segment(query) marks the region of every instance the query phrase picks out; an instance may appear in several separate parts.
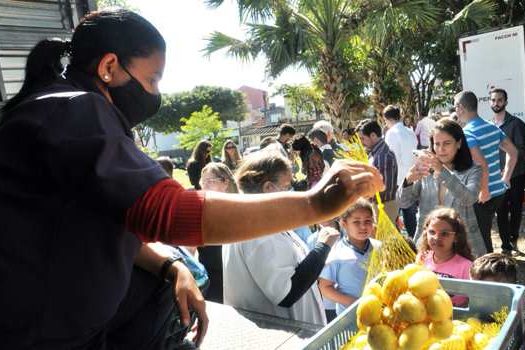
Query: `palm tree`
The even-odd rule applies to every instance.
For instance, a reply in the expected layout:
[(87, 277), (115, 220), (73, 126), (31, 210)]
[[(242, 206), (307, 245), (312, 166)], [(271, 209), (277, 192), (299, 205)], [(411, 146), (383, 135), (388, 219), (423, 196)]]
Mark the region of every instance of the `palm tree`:
[[(261, 54), (265, 54), (267, 61), (267, 74), (271, 77), (275, 77), (291, 66), (301, 66), (306, 68), (317, 77), (324, 91), (325, 109), (332, 119), (333, 125), (340, 128), (343, 124), (343, 120), (348, 119), (353, 107), (359, 104), (363, 91), (365, 73), (359, 70), (354, 62), (348, 60), (348, 56), (345, 52), (351, 44), (350, 39), (372, 14), (379, 15), (383, 13), (385, 19), (399, 21), (398, 17), (421, 22), (434, 21), (435, 12), (426, 0), (399, 1), (375, 0), (365, 1), (329, 0), (237, 0), (240, 18), (249, 27), (247, 40), (243, 41), (215, 32), (210, 35), (204, 52), (208, 55), (220, 49), (227, 49), (228, 54), (243, 60), (250, 60)], [(215, 6), (222, 4), (223, 0), (207, 0), (208, 4)]]
[[(456, 1), (452, 4), (448, 1), (436, 1), (434, 10), (438, 12), (439, 22), (427, 21), (427, 26), (414, 27), (414, 22), (389, 20), (381, 22), (378, 15), (371, 15), (377, 20), (370, 20), (362, 27), (361, 36), (373, 49), (369, 66), (373, 86), (383, 87), (387, 85), (391, 88), (391, 77), (395, 76), (396, 87), (401, 88), (404, 93), (403, 105), (409, 114), (414, 115), (418, 112), (423, 115), (427, 115), (436, 88), (435, 84), (437, 79), (446, 80), (459, 76), (456, 60), (457, 40), (461, 34), (490, 26), (492, 18), (495, 13), (495, 4), (493, 0), (477, 0), (473, 1)], [(387, 89), (373, 88), (372, 97), (376, 111), (380, 111), (385, 104), (390, 102)], [(384, 63), (384, 56), (389, 56), (388, 64)], [(393, 94), (399, 98), (399, 94)], [(388, 23), (390, 27), (383, 24)]]

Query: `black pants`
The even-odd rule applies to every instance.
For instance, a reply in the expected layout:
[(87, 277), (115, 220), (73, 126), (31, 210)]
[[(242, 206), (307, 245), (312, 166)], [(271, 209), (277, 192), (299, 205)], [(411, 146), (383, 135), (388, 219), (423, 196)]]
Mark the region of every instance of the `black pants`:
[(475, 203), (474, 206), (475, 213), (480, 231), (482, 236), (488, 253), (493, 252), (493, 246), (491, 236), (492, 221), (493, 221), (495, 214), (497, 210), (500, 206), (504, 198), (504, 194), (492, 198), (488, 201), (484, 203)]
[(503, 201), (497, 212), (497, 221), (500, 237), (502, 241), (502, 249), (511, 250), (509, 249), (516, 248), (511, 245), (516, 243), (519, 236), (519, 231), (521, 223), (524, 191), (525, 187), (525, 174), (511, 178), (511, 188), (505, 192)]
[(403, 222), (405, 226), (406, 231), (410, 238), (413, 238), (415, 234), (417, 227), (417, 219), (416, 217), (418, 209), (418, 204), (414, 203), (411, 207), (407, 208), (401, 208), (401, 212), (403, 217)]

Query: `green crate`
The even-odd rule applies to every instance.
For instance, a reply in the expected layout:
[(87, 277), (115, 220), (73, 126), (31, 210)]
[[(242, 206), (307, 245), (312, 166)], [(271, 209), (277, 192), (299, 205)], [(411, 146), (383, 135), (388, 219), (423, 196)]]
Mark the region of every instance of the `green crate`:
[[(454, 279), (440, 278), (441, 285), (448, 292), (453, 294), (468, 295), (470, 305), (466, 308), (454, 308), (454, 319), (464, 319), (471, 317), (486, 318), (506, 305), (509, 309), (509, 314), (498, 335), (489, 349), (508, 350), (519, 349), (524, 336), (523, 316), (524, 304), (524, 287), (519, 285)], [(357, 300), (340, 315), (311, 338), (304, 345), (303, 350), (339, 350), (357, 330), (356, 312), (359, 300)]]

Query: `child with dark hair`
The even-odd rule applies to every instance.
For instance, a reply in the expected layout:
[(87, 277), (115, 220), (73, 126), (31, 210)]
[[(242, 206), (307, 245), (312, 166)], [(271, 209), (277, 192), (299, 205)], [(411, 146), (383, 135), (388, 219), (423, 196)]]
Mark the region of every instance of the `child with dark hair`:
[(470, 276), (472, 280), (480, 280), (514, 284), (517, 283), (517, 269), (518, 265), (515, 259), (505, 254), (499, 253), (488, 253), (476, 259), (470, 268)]
[[(467, 233), (464, 223), (455, 210), (450, 208), (438, 208), (429, 213), (425, 220), (423, 228), (423, 233), (419, 242), (417, 260), (431, 270), (442, 277), (464, 279), (470, 279), (469, 271), (474, 259), (467, 238)], [(451, 298), (455, 306), (466, 305), (467, 299), (463, 296), (455, 296)]]
[(296, 137), (292, 143), (292, 150), (299, 151), (299, 155), (302, 163), (302, 172), (306, 175), (307, 185), (307, 189), (312, 188), (321, 178), (326, 168), (324, 163), (322, 154), (318, 147), (310, 142), (303, 134), (298, 137)]
[(324, 298), (336, 303), (336, 313), (339, 314), (347, 307), (360, 297), (365, 283), (367, 271), (367, 265), (373, 249), (379, 248), (380, 242), (371, 238), (375, 231), (375, 219), (374, 210), (371, 203), (367, 200), (361, 198), (342, 215), (339, 222), (342, 228), (346, 231), (346, 235), (339, 240), (334, 246), (327, 259), (326, 264), (319, 278), (319, 287)]

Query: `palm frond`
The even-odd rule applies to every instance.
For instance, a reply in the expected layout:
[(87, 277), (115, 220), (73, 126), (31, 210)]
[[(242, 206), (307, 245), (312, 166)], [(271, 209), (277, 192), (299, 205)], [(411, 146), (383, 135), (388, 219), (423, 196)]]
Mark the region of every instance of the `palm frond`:
[(383, 43), (388, 42), (394, 37), (398, 37), (403, 33), (413, 33), (430, 28), (438, 25), (438, 20), (441, 14), (441, 9), (426, 0), (401, 1), (393, 2), (386, 5), (381, 5), (377, 8), (372, 10), (366, 19), (364, 24), (361, 29), (363, 34), (373, 45), (383, 46)]
[(214, 31), (209, 37), (205, 38), (207, 45), (202, 51), (204, 55), (209, 57), (213, 53), (223, 49), (227, 49), (227, 54), (243, 61), (254, 60), (261, 50), (261, 47), (250, 40), (244, 41), (234, 38), (220, 32)]
[(444, 38), (458, 38), (461, 34), (477, 29), (481, 29), (489, 26), (492, 18), (496, 13), (497, 5), (494, 0), (474, 0), (459, 12), (450, 20), (443, 23), (441, 32)]

